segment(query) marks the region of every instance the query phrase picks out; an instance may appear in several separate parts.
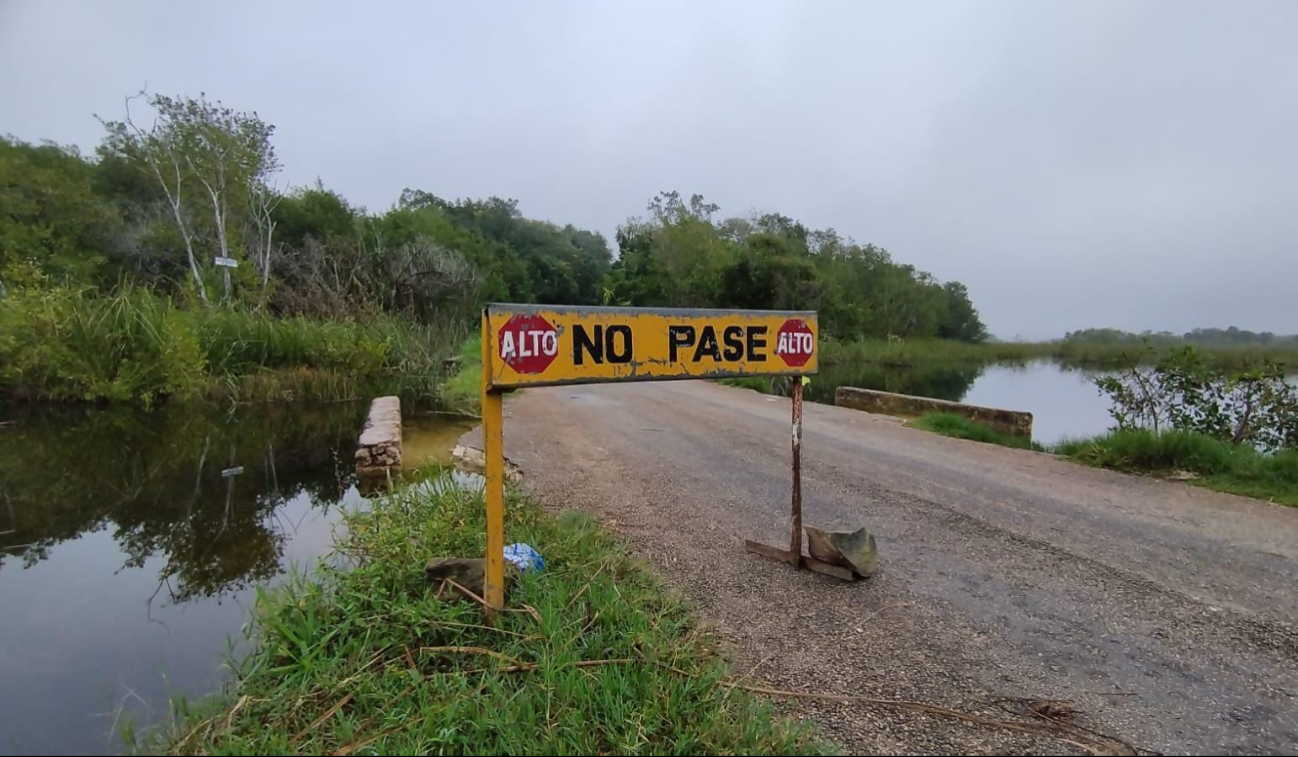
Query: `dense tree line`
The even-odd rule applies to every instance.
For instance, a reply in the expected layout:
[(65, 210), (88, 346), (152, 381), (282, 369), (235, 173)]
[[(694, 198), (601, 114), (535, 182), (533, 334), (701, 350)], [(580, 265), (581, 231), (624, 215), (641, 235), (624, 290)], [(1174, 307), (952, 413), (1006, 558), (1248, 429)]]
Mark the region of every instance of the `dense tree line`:
[[(522, 217), (514, 199), (447, 200), (426, 191), (408, 188), (387, 212), (368, 213), (322, 185), (277, 192), (273, 179), (280, 166), (271, 141), (275, 130), (254, 113), (238, 112), (206, 98), (130, 97), (123, 120), (104, 120), (106, 135), (92, 158), (58, 145), (0, 139), (0, 296), (13, 287), (64, 285), (111, 289), (127, 279), (169, 292), (185, 302), (214, 308), (233, 301), (283, 314), (335, 317), (373, 313), (407, 314), (426, 322), (468, 319), (485, 301), (820, 310), (825, 331), (839, 338), (939, 337), (978, 342), (987, 335), (965, 288), (894, 261), (886, 250), (840, 237), (833, 229), (817, 231), (780, 214), (718, 220), (716, 207), (697, 195), (686, 200), (673, 191), (652, 199), (645, 217), (631, 219), (618, 229), (616, 261), (601, 233)], [(215, 258), (239, 260), (227, 285)], [(148, 107), (148, 122), (136, 116)]]
[(647, 218), (633, 219), (618, 229), (619, 256), (607, 279), (609, 296), (617, 302), (638, 306), (671, 306), (819, 310), (823, 329), (837, 338), (936, 337), (978, 342), (986, 337), (986, 330), (961, 283), (941, 283), (929, 274), (893, 260), (885, 249), (843, 238), (832, 229), (814, 230), (780, 213), (716, 220), (717, 207), (696, 194), (685, 201), (677, 191), (659, 194), (649, 203)]
[(1182, 334), (1165, 331), (1148, 331), (1137, 333), (1111, 328), (1092, 328), (1069, 332), (1064, 341), (1078, 343), (1107, 344), (1149, 342), (1155, 344), (1188, 344), (1223, 347), (1233, 346), (1298, 344), (1298, 335), (1278, 335), (1268, 331), (1255, 332), (1231, 326), (1225, 329), (1217, 328), (1197, 328)]

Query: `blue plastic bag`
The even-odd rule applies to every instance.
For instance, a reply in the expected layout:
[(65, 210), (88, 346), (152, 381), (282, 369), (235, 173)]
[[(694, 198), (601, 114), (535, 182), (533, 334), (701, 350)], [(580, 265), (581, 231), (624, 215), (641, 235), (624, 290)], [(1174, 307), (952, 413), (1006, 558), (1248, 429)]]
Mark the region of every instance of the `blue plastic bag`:
[(518, 568), (519, 572), (528, 572), (533, 570), (540, 571), (544, 569), (545, 563), (543, 558), (532, 546), (522, 543), (516, 543), (504, 547), (504, 559)]

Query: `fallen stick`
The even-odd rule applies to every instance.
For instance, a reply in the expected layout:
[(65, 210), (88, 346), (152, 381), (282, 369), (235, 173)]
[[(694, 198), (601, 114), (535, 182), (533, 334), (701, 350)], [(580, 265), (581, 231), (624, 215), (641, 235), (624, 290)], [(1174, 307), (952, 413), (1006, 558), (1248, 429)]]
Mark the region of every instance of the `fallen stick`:
[(343, 707), (353, 699), (353, 693), (348, 693), (329, 709), (315, 720), (308, 726), (289, 739), (289, 748), (294, 747), (299, 740), (309, 733), (314, 731), (327, 721)]
[(480, 624), (461, 623), (441, 620), (432, 621), (434, 626), (441, 626), (482, 630), (513, 636), (526, 639), (535, 637), (530, 637), (524, 634)]
[[(468, 598), (478, 603), (491, 614), (497, 610), (489, 605), (485, 599), (460, 584), (452, 579), (448, 578), (443, 580), (443, 585), (449, 584), (461, 592)], [(537, 610), (529, 605), (524, 604), (522, 609), (506, 608), (501, 608), (501, 612), (527, 614), (534, 618), (537, 622), (541, 622), (542, 618)]]
[(513, 665), (523, 665), (520, 661), (505, 654), (481, 647), (467, 646), (436, 646), (434, 647), (422, 647), (415, 650), (416, 653), (449, 653), (486, 655), (504, 661)]
[[(635, 658), (618, 658), (616, 659), (585, 660), (561, 664), (553, 666), (554, 669), (567, 667), (584, 668), (600, 667), (610, 665), (619, 665), (630, 664), (643, 661)], [(531, 672), (543, 667), (538, 663), (520, 663), (520, 664), (503, 668), (493, 672), (509, 673), (526, 672)]]
[(396, 726), (394, 726), (366, 739), (352, 743), (341, 748), (334, 752), (335, 757), (344, 757), (362, 749), (383, 738), (397, 732), (407, 728), (412, 728), (426, 719), (426, 716), (420, 716), (411, 720), (407, 720)]

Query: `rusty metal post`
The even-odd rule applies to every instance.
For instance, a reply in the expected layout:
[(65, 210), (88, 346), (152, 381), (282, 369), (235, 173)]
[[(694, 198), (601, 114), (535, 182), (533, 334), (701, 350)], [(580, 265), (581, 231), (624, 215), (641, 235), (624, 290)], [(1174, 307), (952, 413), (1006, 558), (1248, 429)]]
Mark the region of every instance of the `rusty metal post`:
[(792, 527), (790, 547), (792, 563), (800, 569), (803, 565), (802, 544), (803, 544), (801, 473), (801, 451), (803, 431), (803, 382), (796, 375), (793, 379), (792, 402)]
[(504, 607), (504, 534), (503, 397), (501, 392), (491, 387), (492, 356), (490, 342), (491, 333), (488, 312), (484, 311), (481, 328), (482, 360), (481, 412), (483, 424), (485, 465), (486, 478), (484, 488), (487, 530), (484, 584), (484, 597), (491, 613)]

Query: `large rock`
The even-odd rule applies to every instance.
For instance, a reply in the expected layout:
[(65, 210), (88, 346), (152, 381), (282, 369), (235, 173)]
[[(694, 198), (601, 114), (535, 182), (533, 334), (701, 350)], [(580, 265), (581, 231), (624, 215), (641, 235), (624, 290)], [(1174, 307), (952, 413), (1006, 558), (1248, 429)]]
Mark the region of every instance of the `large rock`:
[[(472, 473), (485, 474), (485, 453), (481, 448), (458, 443), (452, 451), (452, 457), (458, 469)], [(522, 478), (523, 473), (520, 467), (506, 457), (504, 461), (504, 477), (507, 482), (518, 483)]]
[(860, 577), (871, 577), (877, 569), (879, 559), (875, 538), (863, 527), (848, 531), (837, 531), (825, 530), (805, 525), (804, 530), (808, 539), (808, 552), (814, 558), (822, 562), (847, 568)]
[[(481, 598), (485, 593), (485, 574), (486, 560), (482, 558), (453, 558), (431, 558), (425, 566), (425, 574), (428, 581), (437, 591), (438, 597), (442, 599), (454, 598), (461, 599), (470, 599), (449, 582), (452, 581)], [(512, 564), (505, 563), (505, 583), (507, 588), (517, 571)]]

